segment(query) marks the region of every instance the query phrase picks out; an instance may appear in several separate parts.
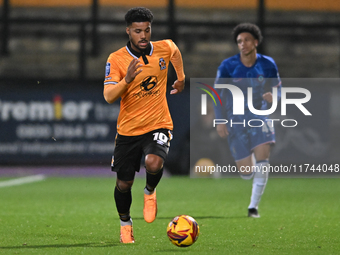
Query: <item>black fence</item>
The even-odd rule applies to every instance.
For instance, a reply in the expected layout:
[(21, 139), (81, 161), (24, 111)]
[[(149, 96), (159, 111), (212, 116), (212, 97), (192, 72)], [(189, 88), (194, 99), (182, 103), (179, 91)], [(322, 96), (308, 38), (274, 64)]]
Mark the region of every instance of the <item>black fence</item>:
[[(113, 17), (108, 19), (99, 17), (99, 0), (92, 0), (90, 13), (90, 17), (85, 19), (81, 18), (74, 18), (70, 19), (60, 18), (35, 18), (21, 17), (11, 18), (11, 0), (3, 0), (1, 22), (2, 26), (1, 35), (1, 56), (10, 56), (9, 42), (11, 38), (11, 34), (10, 29), (12, 25), (25, 25), (29, 24), (42, 26), (59, 25), (78, 26), (78, 32), (75, 36), (77, 37), (79, 42), (78, 57), (78, 72), (77, 76), (79, 80), (87, 79), (86, 74), (87, 65), (89, 57), (93, 57), (98, 56), (100, 49), (99, 34), (98, 27), (106, 25), (125, 25), (124, 20)], [(207, 20), (198, 21), (188, 20), (180, 20), (176, 19), (176, 15), (177, 11), (176, 7), (175, 0), (168, 0), (167, 9), (167, 18), (164, 20), (159, 20), (156, 25), (159, 27), (164, 27), (167, 32), (166, 37), (171, 39), (177, 43), (180, 28), (184, 27), (195, 31), (197, 37), (203, 36), (205, 32), (200, 32), (199, 28), (205, 28), (212, 31), (218, 29), (222, 29), (231, 30), (238, 22), (223, 22)], [(275, 30), (288, 30), (293, 33), (297, 30), (309, 31), (320, 30), (337, 30), (340, 39), (340, 24), (338, 21), (316, 22), (307, 21), (309, 22), (283, 21), (282, 22), (274, 21), (266, 22), (266, 12), (265, 0), (258, 0), (257, 15), (256, 22), (261, 29), (264, 36), (266, 35), (266, 31), (270, 29)], [(264, 42), (259, 47), (259, 52), (266, 53), (266, 43)], [(90, 51), (87, 50), (87, 43), (91, 44)], [(339, 66), (340, 64), (340, 53), (339, 55)]]

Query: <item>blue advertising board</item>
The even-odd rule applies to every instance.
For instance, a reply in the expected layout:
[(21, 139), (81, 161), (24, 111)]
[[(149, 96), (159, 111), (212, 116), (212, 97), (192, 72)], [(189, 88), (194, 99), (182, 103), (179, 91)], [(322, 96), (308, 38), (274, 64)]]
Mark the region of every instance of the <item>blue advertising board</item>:
[(99, 164), (103, 163), (109, 165), (114, 146), (114, 139), (116, 132), (116, 122), (119, 112), (119, 103), (109, 104), (104, 100), (101, 86), (83, 87), (78, 85), (60, 86), (56, 84), (48, 85), (43, 86), (27, 86), (27, 89), (21, 86), (20, 89), (6, 89), (1, 86), (0, 101), (0, 164), (4, 165), (19, 164), (65, 164), (80, 163)]

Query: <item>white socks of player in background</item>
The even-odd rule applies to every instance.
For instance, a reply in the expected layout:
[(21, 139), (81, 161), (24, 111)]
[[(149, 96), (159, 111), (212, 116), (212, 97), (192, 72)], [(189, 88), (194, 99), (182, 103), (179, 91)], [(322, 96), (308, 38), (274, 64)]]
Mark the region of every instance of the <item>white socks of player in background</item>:
[(269, 162), (267, 160), (256, 162), (253, 180), (252, 191), (251, 200), (250, 204), (248, 208), (255, 208), (257, 209), (266, 185), (268, 179), (269, 171)]

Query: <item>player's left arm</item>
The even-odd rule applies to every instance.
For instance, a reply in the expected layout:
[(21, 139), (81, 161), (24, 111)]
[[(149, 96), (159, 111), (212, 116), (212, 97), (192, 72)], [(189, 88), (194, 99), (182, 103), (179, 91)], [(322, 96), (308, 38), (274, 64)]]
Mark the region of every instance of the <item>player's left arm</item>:
[(170, 92), (170, 94), (176, 94), (182, 92), (185, 86), (185, 80), (181, 81), (180, 80), (176, 80), (172, 86), (173, 88)]
[[(280, 100), (281, 96), (281, 89), (282, 85), (281, 84), (281, 79), (276, 64), (273, 59), (272, 62), (273, 66), (270, 70), (268, 76), (269, 79), (270, 77), (271, 86), (272, 88), (276, 87), (277, 89), (277, 93), (278, 101)], [(272, 103), (273, 99), (273, 97), (272, 92), (267, 92), (262, 95), (263, 99), (269, 103)]]
[(170, 92), (170, 94), (176, 94), (182, 92), (185, 86), (185, 76), (184, 72), (182, 56), (180, 51), (176, 45), (175, 43), (170, 40), (166, 40), (170, 47), (171, 53), (170, 60), (172, 64), (173, 65), (177, 75), (177, 79), (172, 86), (173, 88)]

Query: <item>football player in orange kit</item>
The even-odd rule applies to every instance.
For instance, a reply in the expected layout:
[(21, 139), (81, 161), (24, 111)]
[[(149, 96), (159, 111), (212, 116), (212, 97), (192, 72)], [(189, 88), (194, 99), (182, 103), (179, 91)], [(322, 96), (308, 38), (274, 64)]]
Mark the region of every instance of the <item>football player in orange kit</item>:
[(127, 25), (126, 32), (129, 36), (129, 40), (126, 46), (110, 54), (106, 66), (106, 75), (104, 83), (104, 98), (108, 103), (112, 103), (121, 97), (119, 116), (117, 122), (117, 133), (112, 161), (112, 170), (117, 172), (117, 178), (114, 196), (121, 223), (120, 234), (120, 242), (125, 243), (134, 243), (132, 220), (129, 213), (132, 200), (131, 191), (136, 171), (139, 171), (142, 155), (145, 154), (146, 182), (144, 193), (144, 208), (143, 212), (145, 221), (149, 223), (153, 222), (157, 214), (156, 187), (162, 177), (163, 165), (168, 153), (172, 136), (173, 123), (170, 114), (166, 98), (167, 76), (170, 60), (173, 65), (177, 75), (177, 79), (172, 86), (171, 94), (177, 94), (183, 90), (185, 78), (181, 53), (172, 40), (164, 40), (151, 42), (151, 24), (154, 16), (151, 11), (143, 7), (129, 9), (125, 16), (125, 20)]

